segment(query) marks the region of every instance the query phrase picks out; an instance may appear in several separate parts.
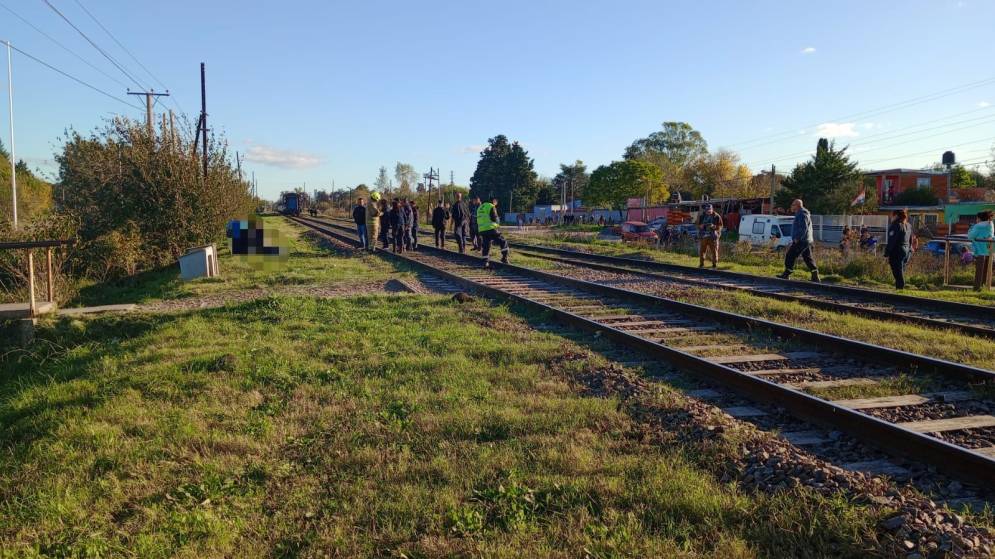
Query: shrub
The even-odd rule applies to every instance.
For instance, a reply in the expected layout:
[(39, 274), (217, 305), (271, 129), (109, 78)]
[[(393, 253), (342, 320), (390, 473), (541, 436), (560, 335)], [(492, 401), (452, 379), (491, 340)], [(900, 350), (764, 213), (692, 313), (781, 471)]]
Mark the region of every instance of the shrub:
[(99, 277), (127, 274), (172, 262), (190, 246), (203, 245), (221, 238), (227, 220), (247, 215), (254, 207), (248, 184), (241, 180), (229, 160), (225, 141), (216, 137), (210, 142), (208, 176), (202, 177), (201, 160), (191, 156), (194, 148), (189, 141), (174, 137), (165, 129), (151, 135), (145, 126), (124, 118), (116, 118), (87, 137), (72, 131), (56, 158), (59, 168), (59, 182), (55, 190), (60, 212), (73, 215), (79, 224), (79, 236), (82, 242), (78, 264), (83, 272)]

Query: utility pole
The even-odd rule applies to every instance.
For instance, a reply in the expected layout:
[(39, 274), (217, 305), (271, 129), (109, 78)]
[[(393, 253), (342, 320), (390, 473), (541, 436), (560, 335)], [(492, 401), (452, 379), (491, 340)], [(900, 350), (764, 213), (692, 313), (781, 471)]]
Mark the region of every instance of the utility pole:
[(6, 42), (8, 58), (8, 88), (9, 110), (10, 144), (11, 181), (12, 197), (12, 207), (13, 229), (18, 229), (17, 200), (16, 175), (14, 129), (13, 97), (12, 76), (12, 49), (9, 40)]
[(771, 168), (770, 189), (770, 211), (772, 215), (774, 212), (774, 200), (776, 184), (776, 167), (772, 164)]
[(169, 125), (170, 141), (171, 147), (175, 147), (176, 140), (175, 127), (175, 117), (174, 113), (170, 108), (169, 113)]
[(154, 129), (153, 122), (154, 118), (153, 111), (153, 102), (155, 97), (166, 97), (170, 96), (168, 90), (164, 93), (158, 93), (153, 90), (146, 92), (132, 92), (128, 89), (127, 94), (130, 95), (142, 95), (146, 97), (146, 119), (147, 129), (151, 138), (154, 134)]
[(240, 156), (238, 151), (236, 151), (236, 157), (237, 171), (240, 183), (242, 180), (242, 173), (240, 160)]
[(203, 150), (203, 175), (206, 182), (208, 174), (208, 138), (207, 133), (208, 129), (206, 101), (205, 63), (202, 62), (200, 66), (201, 80), (202, 114), (201, 112), (202, 127), (201, 130), (202, 134)]

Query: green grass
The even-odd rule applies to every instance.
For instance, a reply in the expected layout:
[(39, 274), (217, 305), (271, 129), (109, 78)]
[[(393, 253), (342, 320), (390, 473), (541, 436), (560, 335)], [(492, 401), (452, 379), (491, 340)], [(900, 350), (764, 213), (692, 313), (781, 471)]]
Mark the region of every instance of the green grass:
[(602, 358), (560, 359), (583, 350), (564, 338), (531, 330), (514, 313), (479, 302), (459, 305), (444, 298), (400, 295), (343, 299), (267, 298), (229, 307), (172, 315), (129, 315), (43, 322), (32, 350), (7, 352), (0, 366), (0, 555), (67, 557), (369, 556), (374, 557), (680, 557), (862, 556), (873, 537), (876, 516), (842, 498), (822, 498), (800, 488), (768, 495), (746, 495), (714, 478), (678, 446), (643, 443), (638, 427), (615, 400), (581, 396), (566, 380), (581, 369), (602, 366)]
[(283, 264), (265, 268), (253, 264), (244, 257), (232, 255), (228, 245), (220, 244), (218, 261), (220, 277), (184, 281), (180, 278), (178, 265), (143, 273), (115, 282), (89, 283), (81, 287), (78, 296), (66, 306), (85, 306), (118, 303), (145, 303), (167, 299), (176, 299), (228, 293), (254, 288), (277, 289), (285, 286), (360, 283), (385, 280), (390, 277), (393, 268), (372, 257), (360, 258), (336, 257), (329, 250), (321, 247), (306, 235), (306, 229), (281, 217), (265, 217), (265, 229), (274, 229), (288, 248), (289, 260)]
[[(599, 240), (595, 238), (581, 239), (574, 236), (541, 236), (531, 235), (517, 236), (511, 231), (512, 240), (531, 244), (583, 250), (614, 256), (648, 258), (665, 263), (697, 267), (698, 257), (691, 254), (692, 250), (661, 250), (646, 244), (623, 243)], [(893, 291), (893, 284), (884, 257), (864, 257), (843, 265), (838, 250), (823, 248), (816, 255), (816, 260), (823, 272), (823, 281), (889, 291)], [(906, 295), (932, 298), (981, 305), (995, 305), (995, 291), (975, 292), (969, 289), (941, 288), (937, 273), (910, 273), (908, 280), (910, 287), (901, 292)], [(768, 277), (782, 273), (784, 252), (775, 253), (753, 249), (746, 254), (736, 249), (730, 251), (725, 243), (718, 269)], [(969, 270), (955, 265), (953, 283), (969, 284), (973, 277), (973, 267)], [(801, 279), (808, 279), (807, 271), (800, 259), (794, 277)], [(942, 262), (934, 258), (931, 267), (942, 266)], [(926, 255), (920, 255), (919, 260), (924, 261), (928, 259)], [(831, 255), (831, 261), (827, 263), (824, 258)]]

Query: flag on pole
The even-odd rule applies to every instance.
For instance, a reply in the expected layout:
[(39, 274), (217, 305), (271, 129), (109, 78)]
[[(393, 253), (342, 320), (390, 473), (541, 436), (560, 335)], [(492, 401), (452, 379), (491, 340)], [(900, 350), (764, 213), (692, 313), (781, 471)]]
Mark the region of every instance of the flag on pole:
[(860, 205), (864, 203), (866, 199), (866, 188), (863, 186), (861, 190), (856, 197), (852, 200), (851, 205), (852, 206)]

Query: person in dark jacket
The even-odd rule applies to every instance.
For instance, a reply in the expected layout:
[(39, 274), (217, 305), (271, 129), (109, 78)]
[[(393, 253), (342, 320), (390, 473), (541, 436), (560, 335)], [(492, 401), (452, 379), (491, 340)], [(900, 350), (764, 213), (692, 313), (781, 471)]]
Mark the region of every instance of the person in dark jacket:
[(814, 244), (814, 236), (810, 212), (804, 207), (802, 199), (795, 199), (791, 205), (791, 209), (794, 213), (794, 220), (792, 228), (792, 242), (785, 256), (785, 269), (778, 277), (782, 279), (788, 279), (793, 270), (797, 259), (800, 255), (811, 272), (811, 281), (816, 282), (821, 281), (818, 269), (812, 255), (812, 248)]
[(411, 235), (412, 211), (409, 202), (407, 198), (401, 198), (399, 209), (400, 215), (400, 239), (405, 250), (409, 250), (412, 248), (411, 243)]
[(411, 211), (410, 238), (411, 248), (416, 249), (418, 244), (419, 212), (415, 201), (411, 200), (409, 204)]
[(444, 207), (444, 203), (440, 201), (432, 213), (432, 223), (434, 231), (435, 245), (438, 248), (445, 248), (445, 243), (446, 227), (450, 217), (450, 212)]
[(453, 230), (458, 246), (460, 254), (465, 253), (466, 243), (466, 237), (469, 233), (469, 229), (471, 218), (470, 208), (463, 199), (461, 192), (456, 192), (456, 200), (451, 209), (451, 216), (453, 224)]
[(389, 217), (390, 208), (386, 199), (382, 198), (379, 202), (380, 210), (380, 235), (379, 239), (382, 243), (382, 247), (384, 250), (388, 249), (392, 237), (391, 236)]
[(367, 233), (366, 216), (367, 209), (364, 198), (359, 198), (352, 214), (357, 230), (357, 234), (359, 238), (361, 245), (364, 250), (368, 250), (370, 245)]
[(893, 211), (894, 219), (889, 226), (887, 233), (887, 241), (884, 254), (888, 259), (895, 282), (896, 289), (905, 289), (905, 268), (912, 254), (913, 238), (912, 226), (908, 222), (907, 212), (903, 209)]
[(470, 214), (470, 220), (469, 227), (473, 250), (480, 250), (481, 246), (481, 241), (478, 226), (478, 220), (477, 213), (481, 204), (481, 200), (479, 196), (474, 196), (469, 206)]
[(406, 214), (401, 206), (401, 202), (395, 199), (392, 204), (392, 208), (388, 214), (390, 234), (392, 241), (394, 253), (403, 253), (405, 249), (405, 230)]

